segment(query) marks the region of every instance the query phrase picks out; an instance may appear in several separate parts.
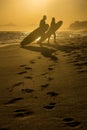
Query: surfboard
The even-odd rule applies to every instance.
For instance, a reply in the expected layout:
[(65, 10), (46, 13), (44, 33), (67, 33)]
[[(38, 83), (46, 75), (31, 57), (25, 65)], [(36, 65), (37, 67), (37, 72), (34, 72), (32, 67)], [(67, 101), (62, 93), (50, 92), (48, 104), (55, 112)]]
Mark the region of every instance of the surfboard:
[(44, 34), (39, 41), (39, 43), (43, 42), (45, 40), (49, 37), (60, 28), (63, 23), (63, 21), (58, 21), (54, 26), (53, 28), (49, 28), (49, 30), (45, 33)]
[(47, 25), (46, 23), (44, 27), (43, 25), (43, 28), (39, 27), (37, 28), (33, 31), (26, 37), (25, 37), (21, 43), (22, 46), (26, 45), (34, 41), (38, 38), (42, 36), (47, 30), (49, 27), (48, 23)]

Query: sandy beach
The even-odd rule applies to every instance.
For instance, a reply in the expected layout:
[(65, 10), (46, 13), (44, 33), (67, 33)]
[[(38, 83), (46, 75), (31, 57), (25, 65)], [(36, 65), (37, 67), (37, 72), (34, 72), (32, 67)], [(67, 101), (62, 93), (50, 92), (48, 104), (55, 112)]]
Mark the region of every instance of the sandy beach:
[[(44, 42), (42, 48), (37, 44), (33, 43), (23, 48), (18, 45), (12, 45), (5, 47), (0, 48), (0, 130), (74, 130), (72, 129), (81, 130), (86, 130), (87, 126), (87, 45), (86, 40), (87, 42), (87, 37), (82, 38), (77, 38), (77, 39), (72, 38), (72, 42), (68, 40), (64, 41), (62, 40), (58, 41), (58, 43), (54, 44), (45, 44)], [(68, 45), (63, 42), (69, 43)], [(73, 42), (76, 43), (77, 44), (73, 44)], [(84, 43), (83, 41), (84, 38)]]

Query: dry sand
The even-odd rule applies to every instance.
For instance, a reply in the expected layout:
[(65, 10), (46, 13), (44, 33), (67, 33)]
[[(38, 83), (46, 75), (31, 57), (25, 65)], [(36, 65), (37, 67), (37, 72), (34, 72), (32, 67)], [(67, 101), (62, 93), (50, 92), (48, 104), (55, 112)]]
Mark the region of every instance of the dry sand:
[[(64, 46), (65, 45), (49, 45), (49, 47), (46, 45), (41, 47), (38, 45), (32, 44), (24, 48), (20, 48), (17, 44), (16, 46), (11, 46), (0, 48), (0, 130), (74, 130), (72, 129), (81, 130), (87, 130), (87, 49), (86, 45), (79, 44), (74, 46), (72, 44)], [(84, 52), (84, 57), (82, 57), (81, 50)]]

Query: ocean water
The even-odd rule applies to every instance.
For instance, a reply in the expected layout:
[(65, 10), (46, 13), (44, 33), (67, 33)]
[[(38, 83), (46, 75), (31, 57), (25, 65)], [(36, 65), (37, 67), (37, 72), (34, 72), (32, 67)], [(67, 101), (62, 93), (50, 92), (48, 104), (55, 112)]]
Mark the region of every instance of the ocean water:
[(26, 32), (22, 32), (8, 31), (0, 31), (0, 47), (3, 47), (11, 45), (20, 44), (20, 43), (23, 39), (25, 37), (30, 33)]
[[(20, 44), (20, 42), (30, 33), (28, 32), (23, 32), (9, 31), (0, 31), (0, 47), (3, 47), (11, 45)], [(69, 43), (71, 39), (72, 42), (72, 38), (76, 39), (79, 38), (83, 37), (83, 38), (87, 36), (87, 31), (74, 32), (70, 31), (62, 31), (60, 32), (61, 31), (57, 32), (57, 39), (61, 41), (61, 45), (64, 41), (64, 45), (66, 40), (67, 41), (67, 44), (69, 39)]]

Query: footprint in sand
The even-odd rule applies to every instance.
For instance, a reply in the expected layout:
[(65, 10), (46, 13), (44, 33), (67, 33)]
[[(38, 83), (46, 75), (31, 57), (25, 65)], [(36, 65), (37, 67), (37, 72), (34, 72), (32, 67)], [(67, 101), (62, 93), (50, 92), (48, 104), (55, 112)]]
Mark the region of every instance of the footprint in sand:
[(11, 89), (10, 88), (9, 92), (12, 92), (14, 88), (20, 86), (20, 85), (24, 85), (24, 82), (17, 82), (19, 83), (15, 83)]
[(81, 122), (76, 121), (75, 122), (73, 118), (64, 118), (63, 120), (67, 126), (68, 125), (70, 127), (79, 127), (81, 123)]
[(27, 89), (22, 89), (21, 91), (25, 93), (31, 93), (35, 91), (36, 90), (25, 88)]
[(54, 70), (54, 68), (52, 67), (48, 67), (49, 72), (50, 71)]
[(53, 55), (52, 54), (51, 59), (55, 62), (59, 61), (58, 60), (57, 56)]
[(46, 88), (50, 85), (48, 84), (44, 84), (40, 86), (43, 88)]
[(53, 109), (55, 107), (56, 103), (52, 102), (53, 103), (50, 103), (47, 105), (42, 108), (49, 109)]
[(78, 61), (77, 63), (74, 63), (75, 66), (82, 67), (82, 63), (81, 65)]
[(55, 97), (59, 95), (58, 93), (54, 92), (47, 92), (47, 96), (48, 95), (52, 97)]
[(17, 73), (20, 75), (27, 73), (27, 71), (23, 71), (21, 72)]
[(32, 64), (37, 63), (33, 60), (31, 60), (30, 63)]
[(38, 55), (38, 59), (41, 59), (43, 57), (39, 56)]
[(0, 128), (0, 130), (10, 130), (7, 128)]
[(20, 86), (20, 85), (24, 85), (24, 82), (19, 82), (15, 84), (14, 83), (13, 87)]
[(53, 69), (54, 71), (55, 64), (51, 64), (50, 66), (49, 64), (48, 70), (52, 71)]
[(87, 61), (86, 60), (83, 64), (84, 66), (87, 65)]
[(34, 113), (32, 110), (19, 109), (14, 111), (15, 112), (14, 117), (22, 119), (28, 117), (32, 116)]
[(25, 70), (32, 70), (32, 68), (30, 67), (25, 67)]
[(78, 70), (77, 73), (80, 74), (87, 73), (87, 70)]
[(6, 103), (4, 104), (8, 105), (13, 104), (19, 101), (25, 99), (20, 97), (19, 98), (15, 98), (10, 100)]
[(43, 76), (44, 76), (48, 74), (48, 72), (44, 73), (40, 74)]
[(28, 79), (34, 79), (30, 76), (26, 76), (23, 78)]
[(51, 81), (55, 79), (51, 77), (50, 77), (49, 76), (48, 81)]
[(24, 64), (22, 65), (18, 66), (20, 67), (25, 67), (27, 65)]

